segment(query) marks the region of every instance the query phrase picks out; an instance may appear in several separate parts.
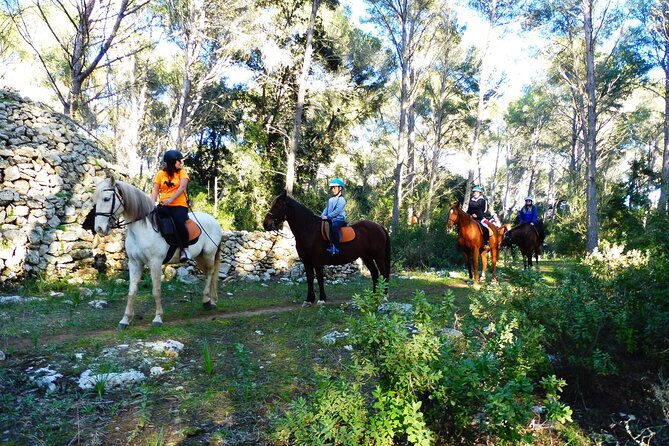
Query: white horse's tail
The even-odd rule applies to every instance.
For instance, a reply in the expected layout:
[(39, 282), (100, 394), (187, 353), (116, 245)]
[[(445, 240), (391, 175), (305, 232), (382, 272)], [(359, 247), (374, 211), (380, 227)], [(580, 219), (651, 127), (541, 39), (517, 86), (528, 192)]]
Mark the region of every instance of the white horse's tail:
[(212, 282), (211, 290), (212, 300), (217, 303), (217, 284), (219, 275), (221, 260), (221, 254), (223, 241), (221, 240), (218, 244), (214, 259), (214, 264)]

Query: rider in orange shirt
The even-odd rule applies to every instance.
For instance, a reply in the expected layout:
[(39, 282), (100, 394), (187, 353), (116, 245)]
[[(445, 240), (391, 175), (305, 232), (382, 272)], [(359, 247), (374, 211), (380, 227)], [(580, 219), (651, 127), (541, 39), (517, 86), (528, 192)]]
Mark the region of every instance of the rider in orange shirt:
[(165, 167), (157, 173), (154, 179), (154, 186), (152, 195), (153, 199), (159, 206), (158, 212), (163, 215), (172, 217), (174, 222), (178, 240), (181, 250), (181, 262), (186, 261), (192, 258), (188, 248), (188, 232), (186, 228), (186, 221), (188, 218), (188, 204), (186, 196), (186, 192), (189, 180), (189, 176), (183, 167), (183, 156), (178, 150), (168, 150), (163, 157)]

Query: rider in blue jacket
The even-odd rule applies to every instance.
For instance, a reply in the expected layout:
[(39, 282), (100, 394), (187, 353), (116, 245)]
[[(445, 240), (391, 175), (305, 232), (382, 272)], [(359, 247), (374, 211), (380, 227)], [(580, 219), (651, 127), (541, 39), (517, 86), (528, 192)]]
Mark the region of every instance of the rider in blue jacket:
[(527, 223), (531, 225), (536, 229), (540, 244), (543, 244), (545, 237), (545, 230), (543, 224), (543, 222), (538, 220), (538, 212), (536, 207), (533, 203), (533, 195), (528, 195), (525, 199), (525, 205), (519, 210), (518, 214), (519, 224)]
[(529, 223), (533, 225), (537, 223), (538, 217), (538, 212), (536, 208), (533, 204), (533, 197), (534, 196), (530, 195), (525, 198), (525, 206), (522, 207), (518, 214), (520, 224), (525, 223)]
[(332, 195), (321, 215), (322, 220), (326, 220), (330, 222), (330, 236), (331, 246), (326, 250), (333, 255), (339, 253), (338, 245), (340, 238), (340, 228), (347, 225), (345, 213), (346, 200), (343, 195), (344, 183), (340, 178), (334, 178), (328, 183), (331, 189)]

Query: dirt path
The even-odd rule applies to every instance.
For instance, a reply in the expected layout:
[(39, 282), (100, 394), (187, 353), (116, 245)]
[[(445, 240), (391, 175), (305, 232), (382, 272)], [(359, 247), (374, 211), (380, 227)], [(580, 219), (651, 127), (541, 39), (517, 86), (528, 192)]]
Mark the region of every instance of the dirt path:
[[(249, 317), (261, 315), (272, 315), (303, 310), (308, 311), (316, 309), (317, 305), (303, 309), (302, 304), (285, 305), (266, 307), (251, 310), (233, 311), (214, 310), (206, 314), (196, 316), (171, 319), (165, 323), (174, 326), (179, 326), (194, 322), (221, 320), (243, 317)], [(115, 327), (84, 332), (76, 332), (41, 336), (39, 340), (40, 345), (72, 341), (77, 338), (86, 337), (96, 337), (115, 334), (119, 329)], [(34, 340), (28, 337), (17, 337), (12, 339), (5, 339), (2, 348), (6, 350), (11, 349), (18, 352), (34, 349)], [(352, 301), (349, 299), (336, 299), (329, 299), (325, 305), (327, 307), (337, 306)], [(413, 292), (404, 291), (393, 293), (393, 299), (411, 296)], [(135, 322), (134, 327), (144, 329), (149, 329), (151, 325), (140, 322)], [(445, 286), (426, 288), (427, 293), (443, 290)], [(468, 285), (464, 284), (453, 284), (449, 287), (456, 288), (464, 287)]]

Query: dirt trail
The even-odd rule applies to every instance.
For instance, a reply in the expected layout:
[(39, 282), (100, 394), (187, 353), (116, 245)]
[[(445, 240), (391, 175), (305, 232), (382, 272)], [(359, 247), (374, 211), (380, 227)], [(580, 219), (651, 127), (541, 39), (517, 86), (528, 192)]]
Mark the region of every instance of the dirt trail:
[[(249, 317), (261, 315), (272, 315), (301, 310), (310, 311), (317, 309), (317, 304), (307, 308), (303, 308), (301, 303), (284, 305), (237, 311), (215, 310), (201, 315), (164, 320), (164, 324), (175, 326), (183, 325), (193, 322), (212, 321), (243, 317)], [(38, 343), (42, 346), (48, 344), (66, 342), (83, 337), (95, 337), (116, 334), (118, 327), (87, 331), (83, 333), (77, 332), (41, 336)], [(34, 340), (28, 337), (19, 337), (11, 339), (5, 339), (0, 347), (4, 351), (11, 349), (17, 352), (29, 350), (34, 348)], [(329, 299), (325, 305), (327, 307), (337, 306), (349, 302), (350, 298), (345, 299)], [(132, 327), (150, 329), (150, 323), (136, 320)], [(413, 292), (404, 292), (393, 293), (393, 300), (409, 296)], [(425, 292), (444, 290), (445, 286), (427, 288)], [(454, 284), (450, 287), (460, 287), (460, 284)]]
[[(262, 308), (250, 310), (227, 312), (214, 310), (206, 314), (186, 318), (170, 319), (163, 323), (178, 326), (193, 322), (199, 322), (209, 320), (214, 320), (270, 314), (278, 314), (303, 309), (299, 304)], [(40, 337), (39, 341), (41, 345), (52, 343), (66, 342), (81, 337), (94, 337), (108, 335), (118, 332), (118, 328), (110, 328), (106, 329), (93, 330), (83, 333), (65, 333), (49, 336), (44, 336)], [(31, 349), (33, 348), (33, 340), (29, 338), (19, 337), (5, 341), (3, 346), (4, 350), (10, 348), (16, 351)], [(150, 328), (150, 322), (147, 324), (141, 321), (134, 321), (133, 327), (146, 329)], [(345, 302), (334, 300), (327, 303), (328, 306), (339, 303)]]

